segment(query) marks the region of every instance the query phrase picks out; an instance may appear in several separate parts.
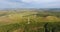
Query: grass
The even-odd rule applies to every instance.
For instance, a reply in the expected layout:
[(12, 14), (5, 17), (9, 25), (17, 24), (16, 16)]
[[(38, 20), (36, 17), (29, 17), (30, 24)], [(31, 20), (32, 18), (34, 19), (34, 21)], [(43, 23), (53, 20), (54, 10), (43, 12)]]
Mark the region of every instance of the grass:
[(12, 32), (16, 30), (20, 31), (17, 29), (22, 29), (22, 31), (29, 32), (39, 32), (37, 31), (42, 32), (44, 32), (44, 27), (45, 23), (48, 23), (48, 28), (50, 29), (54, 27), (56, 27), (58, 30), (60, 28), (59, 24), (60, 24), (59, 22), (52, 22), (54, 23), (50, 22), (42, 22), (34, 23), (36, 22), (31, 22), (31, 24), (27, 24), (24, 22), (25, 23), (21, 22), (23, 23), (17, 23), (13, 24), (5, 25), (0, 26), (0, 32)]
[[(47, 27), (51, 32), (52, 28), (54, 28), (55, 27), (55, 30), (57, 32), (59, 31), (60, 32), (60, 18), (58, 18), (55, 14), (53, 14), (54, 16), (51, 16), (52, 15), (51, 12), (50, 15), (46, 16), (46, 14), (44, 15), (44, 13), (38, 14), (37, 16), (35, 16), (33, 14), (35, 14), (36, 12), (24, 12), (24, 13), (17, 13), (15, 12), (15, 13), (10, 14), (10, 11), (8, 15), (3, 15), (0, 17), (0, 32), (44, 32), (44, 26), (46, 23), (48, 23)], [(27, 24), (28, 23), (28, 16), (30, 21), (30, 24)], [(4, 16), (4, 17), (1, 17)], [(21, 15), (23, 15), (21, 16)], [(49, 14), (49, 13), (48, 13)], [(45, 17), (46, 16), (46, 17)], [(8, 20), (8, 21), (7, 21)]]

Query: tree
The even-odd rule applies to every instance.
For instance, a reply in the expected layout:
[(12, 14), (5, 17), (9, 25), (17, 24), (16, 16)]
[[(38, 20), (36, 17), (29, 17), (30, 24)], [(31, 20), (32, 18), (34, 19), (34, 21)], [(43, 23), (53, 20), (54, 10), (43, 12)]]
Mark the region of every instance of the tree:
[(44, 26), (45, 32), (49, 32), (48, 25), (48, 24), (47, 22)]

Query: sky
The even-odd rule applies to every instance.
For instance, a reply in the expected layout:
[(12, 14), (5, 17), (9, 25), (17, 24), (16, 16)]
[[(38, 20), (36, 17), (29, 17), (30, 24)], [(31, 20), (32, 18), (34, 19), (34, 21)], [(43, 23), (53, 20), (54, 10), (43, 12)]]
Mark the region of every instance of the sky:
[(0, 0), (0, 8), (60, 8), (60, 0)]

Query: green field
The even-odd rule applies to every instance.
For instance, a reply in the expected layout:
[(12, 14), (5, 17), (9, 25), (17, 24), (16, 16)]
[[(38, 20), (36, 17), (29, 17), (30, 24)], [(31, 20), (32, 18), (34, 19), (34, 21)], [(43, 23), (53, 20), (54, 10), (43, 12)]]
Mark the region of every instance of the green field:
[[(49, 31), (49, 32), (60, 32), (60, 12), (49, 12), (49, 11), (46, 12), (46, 11), (0, 11), (1, 13), (0, 13), (0, 32), (45, 32), (46, 31), (46, 32)], [(48, 30), (46, 31), (46, 30)]]

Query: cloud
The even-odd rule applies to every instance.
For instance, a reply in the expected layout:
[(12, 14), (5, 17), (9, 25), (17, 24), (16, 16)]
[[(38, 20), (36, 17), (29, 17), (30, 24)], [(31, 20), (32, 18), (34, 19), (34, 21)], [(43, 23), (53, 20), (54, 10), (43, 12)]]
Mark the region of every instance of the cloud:
[(49, 7), (47, 8), (52, 7), (60, 7), (60, 0), (0, 0), (0, 8), (44, 8)]
[(22, 0), (22, 2), (29, 3), (45, 3), (54, 2), (58, 2), (60, 0)]
[(22, 2), (26, 3), (30, 3), (31, 6), (29, 7), (33, 7), (42, 8), (55, 8), (60, 7), (60, 0), (22, 0)]
[(19, 5), (21, 7), (25, 4), (17, 2), (13, 2), (5, 0), (0, 0), (0, 8), (19, 8)]

